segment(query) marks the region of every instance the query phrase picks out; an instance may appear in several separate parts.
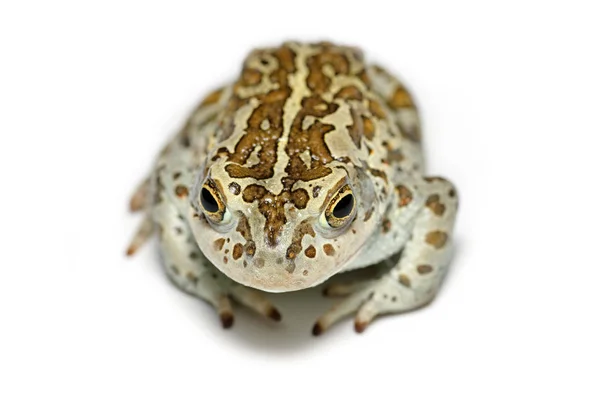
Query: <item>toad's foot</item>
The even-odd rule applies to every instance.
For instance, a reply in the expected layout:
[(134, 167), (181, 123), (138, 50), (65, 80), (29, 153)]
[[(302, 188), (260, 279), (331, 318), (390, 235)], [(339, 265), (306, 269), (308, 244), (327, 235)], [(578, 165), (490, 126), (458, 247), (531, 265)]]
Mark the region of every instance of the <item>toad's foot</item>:
[(313, 327), (313, 335), (318, 336), (341, 319), (355, 312), (354, 329), (359, 333), (363, 332), (376, 316), (385, 314), (406, 312), (427, 304), (434, 297), (434, 293), (418, 292), (404, 285), (402, 280), (395, 280), (389, 274), (377, 279), (361, 282), (344, 284), (340, 283), (331, 285), (325, 289), (324, 294), (331, 297), (348, 295), (348, 296), (320, 317)]
[(231, 300), (243, 306), (248, 308), (261, 315), (275, 321), (281, 321), (281, 314), (262, 293), (254, 289), (246, 287), (232, 281), (214, 268), (213, 271), (206, 271), (200, 274), (190, 270), (182, 271), (180, 266), (176, 266), (172, 265), (167, 272), (171, 279), (180, 287), (185, 291), (198, 297), (206, 301), (215, 308), (221, 320), (223, 328), (229, 328), (233, 325), (234, 319), (234, 314)]

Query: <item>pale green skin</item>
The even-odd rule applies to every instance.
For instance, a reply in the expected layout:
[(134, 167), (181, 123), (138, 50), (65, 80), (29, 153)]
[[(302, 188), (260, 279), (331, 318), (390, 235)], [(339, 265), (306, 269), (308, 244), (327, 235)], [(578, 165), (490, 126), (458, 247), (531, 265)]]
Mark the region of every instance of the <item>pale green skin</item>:
[[(312, 331), (317, 335), (345, 315), (356, 312), (355, 327), (361, 332), (376, 315), (408, 311), (425, 305), (434, 298), (449, 264), (452, 248), (452, 233), (457, 207), (455, 188), (446, 179), (424, 179), (422, 154), (420, 144), (398, 134), (403, 130), (419, 132), (418, 113), (414, 107), (384, 108), (388, 116), (377, 129), (387, 148), (373, 144), (371, 155), (362, 147), (361, 154), (347, 139), (348, 112), (344, 113), (344, 106), (329, 122), (340, 127), (340, 135), (331, 134), (328, 144), (334, 156), (367, 161), (369, 167), (385, 171), (387, 180), (365, 172), (357, 160), (355, 165), (334, 161), (330, 164), (335, 173), (305, 187), (309, 191), (317, 183), (325, 194), (343, 177), (354, 189), (356, 218), (351, 226), (331, 230), (323, 216), (326, 199), (311, 196), (307, 208), (286, 212), (287, 221), (277, 247), (268, 246), (264, 238), (264, 218), (253, 205), (243, 201), (240, 195), (223, 189), (227, 210), (222, 222), (215, 224), (202, 216), (203, 209), (197, 198), (207, 176), (218, 180), (225, 189), (233, 182), (245, 187), (249, 182), (230, 177), (225, 170), (225, 160), (212, 158), (217, 148), (234, 146), (240, 136), (235, 134), (220, 143), (213, 133), (218, 131), (220, 113), (227, 103), (231, 87), (226, 87), (216, 102), (199, 107), (192, 115), (184, 131), (172, 140), (161, 154), (151, 178), (139, 188), (132, 201), (134, 209), (146, 205), (148, 213), (130, 248), (132, 254), (156, 226), (160, 227), (160, 244), (168, 275), (182, 289), (207, 301), (217, 308), (226, 327), (233, 321), (230, 298), (274, 319), (280, 315), (259, 291), (281, 292), (304, 289), (321, 283), (337, 273), (387, 262), (388, 268), (375, 279), (354, 284), (332, 285), (325, 292), (331, 295), (349, 295), (341, 303), (319, 318)], [(367, 71), (372, 82), (372, 96), (384, 104), (401, 84), (380, 68), (368, 67)], [(300, 221), (313, 220), (314, 237), (307, 235), (302, 240), (302, 248), (315, 247), (316, 255), (310, 258), (301, 253), (293, 260), (286, 259), (286, 252)], [(256, 247), (253, 256), (232, 257), (234, 243), (244, 243), (242, 235), (236, 229), (241, 213), (247, 218)], [(302, 74), (302, 56), (315, 50), (309, 45), (290, 44), (298, 54), (299, 74)], [(276, 166), (274, 180), (260, 183), (275, 193), (285, 166)], [(382, 163), (390, 148), (401, 151), (402, 159)], [(402, 186), (410, 191), (410, 201), (404, 203), (398, 188)], [(239, 110), (240, 127), (248, 114), (248, 110)], [(326, 254), (324, 246), (330, 243), (335, 254)], [(183, 143), (182, 137), (189, 138), (189, 143)], [(365, 217), (371, 208), (371, 217)]]

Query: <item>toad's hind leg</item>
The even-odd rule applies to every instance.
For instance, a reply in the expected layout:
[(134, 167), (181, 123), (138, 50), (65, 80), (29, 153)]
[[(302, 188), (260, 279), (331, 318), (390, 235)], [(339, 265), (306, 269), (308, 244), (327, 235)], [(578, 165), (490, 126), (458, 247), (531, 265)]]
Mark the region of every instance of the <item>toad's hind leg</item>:
[[(439, 178), (426, 178), (415, 182), (411, 186), (424, 195), (419, 201), (419, 209), (410, 228), (409, 237), (398, 260), (380, 277), (359, 285), (343, 286), (333, 286), (336, 290), (327, 289), (326, 294), (348, 294), (348, 297), (320, 317), (313, 328), (313, 334), (318, 335), (345, 316), (356, 312), (355, 325), (356, 332), (362, 332), (377, 315), (406, 312), (424, 306), (433, 300), (443, 279), (450, 261), (452, 250), (452, 232), (456, 214), (458, 201), (454, 187), (449, 181)], [(389, 215), (392, 221), (398, 222), (402, 217), (398, 212)]]

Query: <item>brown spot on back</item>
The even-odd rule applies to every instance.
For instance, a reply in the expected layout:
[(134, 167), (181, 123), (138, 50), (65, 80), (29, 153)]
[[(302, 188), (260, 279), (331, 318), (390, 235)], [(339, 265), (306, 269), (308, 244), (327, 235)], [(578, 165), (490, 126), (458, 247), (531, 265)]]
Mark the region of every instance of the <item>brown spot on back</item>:
[(382, 222), (382, 232), (384, 233), (388, 233), (391, 229), (392, 225), (391, 221), (387, 218), (385, 218)]
[(375, 177), (376, 177), (383, 179), (387, 184), (388, 180), (387, 175), (384, 171), (372, 168), (369, 168), (368, 171)]
[(373, 123), (371, 119), (365, 116), (362, 116), (363, 133), (366, 138), (370, 140), (372, 140), (374, 136), (375, 130), (374, 124)]
[(324, 69), (325, 65), (329, 65), (336, 74), (347, 74), (349, 71), (349, 62), (346, 56), (337, 51), (336, 47), (324, 47), (321, 51), (307, 59), (307, 64), (309, 72), (306, 82), (308, 87), (317, 94), (323, 94), (329, 89), (331, 82), (331, 78), (326, 75)]
[(388, 103), (391, 108), (396, 109), (408, 107), (414, 107), (412, 99), (410, 95), (404, 87), (398, 87), (393, 94)]
[(330, 244), (328, 243), (323, 245), (323, 249), (326, 255), (328, 256), (332, 256), (335, 254), (335, 250), (333, 246)]
[(434, 214), (438, 216), (442, 216), (444, 214), (446, 206), (440, 202), (440, 196), (436, 194), (429, 196), (426, 201), (426, 207), (428, 207)]
[(175, 189), (175, 193), (178, 197), (182, 198), (183, 197), (187, 197), (188, 195), (188, 189), (187, 187), (182, 185), (178, 185)]
[(428, 274), (432, 272), (433, 271), (433, 267), (431, 265), (427, 265), (425, 264), (423, 265), (419, 265), (417, 268), (417, 272), (422, 275)]
[(221, 238), (214, 241), (214, 247), (217, 251), (221, 251), (224, 245), (225, 241), (225, 239), (223, 238)]
[(439, 249), (443, 247), (446, 243), (448, 238), (448, 235), (444, 232), (437, 230), (439, 231), (432, 231), (426, 234), (425, 241), (429, 244), (437, 249)]
[[(260, 93), (253, 95), (258, 105), (252, 112), (247, 121), (245, 133), (236, 144), (233, 153), (229, 154), (228, 159), (230, 163), (225, 168), (231, 177), (242, 178), (251, 177), (255, 179), (266, 179), (273, 176), (273, 168), (277, 160), (277, 144), (283, 132), (283, 109), (285, 102), (291, 93), (287, 76), (295, 71), (295, 55), (289, 47), (283, 46), (276, 49), (262, 50), (250, 56), (240, 78), (234, 85), (234, 94), (227, 105), (223, 121), (223, 126), (232, 126), (237, 112), (241, 107), (249, 103), (251, 99), (241, 97), (241, 89), (258, 84), (264, 78), (261, 72), (248, 66), (249, 60), (268, 55), (275, 58), (277, 62), (277, 67), (267, 78), (277, 87), (266, 93)], [(260, 145), (260, 150), (257, 154), (260, 162), (250, 167), (244, 166), (255, 148)]]
[(187, 280), (191, 282), (192, 284), (196, 285), (198, 281), (198, 277), (193, 273), (191, 272), (187, 272), (185, 276)]
[(381, 105), (377, 100), (373, 99), (369, 100), (369, 110), (373, 116), (374, 116), (380, 119), (385, 119), (386, 115)]
[(200, 105), (200, 106), (204, 106), (217, 103), (221, 97), (223, 90), (224, 89), (220, 88), (212, 92), (203, 99)]
[(358, 149), (362, 148), (361, 147), (361, 140), (364, 133), (364, 129), (363, 120), (353, 108), (351, 111), (351, 115), (353, 123), (347, 126), (348, 132), (353, 142)]
[(353, 86), (348, 86), (344, 87), (337, 92), (334, 97), (339, 98), (345, 100), (362, 100), (363, 96), (362, 93), (356, 86), (352, 85)]
[(412, 193), (407, 187), (403, 185), (400, 185), (395, 187), (398, 197), (398, 207), (404, 207), (408, 205), (412, 201), (413, 197)]
[(259, 70), (251, 68), (247, 68), (243, 70), (241, 78), (241, 84), (244, 86), (254, 86), (260, 83), (262, 79), (262, 74)]

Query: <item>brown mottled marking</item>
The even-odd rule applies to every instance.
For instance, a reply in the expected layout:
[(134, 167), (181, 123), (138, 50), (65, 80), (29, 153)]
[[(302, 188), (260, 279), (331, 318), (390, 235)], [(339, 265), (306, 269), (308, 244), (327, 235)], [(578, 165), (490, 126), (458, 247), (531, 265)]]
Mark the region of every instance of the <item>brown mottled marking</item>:
[(223, 260), (223, 261), (226, 265), (228, 262), (228, 257), (224, 257)]
[[(334, 125), (323, 123), (320, 119), (333, 113), (340, 107), (336, 104), (328, 103), (319, 96), (314, 95), (304, 98), (301, 102), (302, 108), (296, 115), (292, 124), (286, 148), (286, 152), (290, 159), (285, 169), (290, 179), (295, 181), (299, 180), (308, 181), (321, 178), (330, 174), (332, 170), (325, 165), (331, 162), (333, 158), (325, 142), (325, 135), (335, 129)], [(311, 157), (311, 162), (310, 169), (299, 156), (307, 150)], [(315, 122), (310, 125), (305, 131), (303, 128), (303, 121), (308, 115), (316, 118)]]
[(244, 247), (245, 251), (248, 256), (252, 256), (255, 254), (256, 248), (255, 242), (251, 240), (247, 242)]
[(306, 257), (310, 258), (314, 258), (316, 255), (316, 250), (314, 246), (312, 245), (310, 245), (305, 251), (305, 253)]
[(369, 100), (369, 110), (373, 116), (374, 116), (380, 119), (385, 119), (386, 115), (381, 105), (377, 100), (373, 99)]
[(407, 275), (403, 274), (400, 274), (399, 279), (400, 284), (401, 284), (406, 287), (410, 288), (411, 287), (411, 283), (410, 279)]
[(254, 184), (246, 187), (242, 194), (244, 201), (251, 202), (258, 200), (258, 210), (266, 219), (264, 229), (266, 241), (269, 246), (275, 246), (279, 239), (282, 230), (287, 220), (285, 214), (284, 205), (291, 202), (297, 209), (304, 209), (308, 202), (309, 196), (305, 189), (300, 188), (293, 191), (286, 185), (283, 192), (278, 195), (274, 195), (263, 186)]
[(214, 247), (217, 251), (221, 251), (224, 245), (225, 241), (225, 239), (223, 238), (221, 238), (214, 241)]
[(290, 245), (286, 251), (286, 258), (290, 259), (294, 259), (298, 253), (302, 249), (298, 246), (293, 244), (291, 245)]
[(368, 171), (375, 177), (381, 178), (382, 179), (387, 183), (388, 181), (387, 174), (383, 171), (376, 169), (372, 168), (368, 168)]
[(371, 217), (374, 211), (374, 209), (372, 206), (365, 214), (364, 220), (365, 222), (369, 220)]
[(384, 233), (388, 233), (391, 229), (392, 225), (391, 221), (387, 218), (385, 218), (382, 222), (382, 232)]
[(180, 273), (179, 268), (175, 265), (171, 265), (170, 268), (172, 272), (176, 275), (179, 275)]
[(234, 260), (236, 260), (240, 258), (242, 256), (243, 252), (243, 245), (240, 243), (236, 243), (234, 246), (232, 254)]
[(286, 252), (286, 257), (289, 259), (294, 259), (302, 250), (302, 240), (305, 235), (315, 237), (315, 233), (313, 228), (309, 221), (304, 219), (298, 226), (294, 232), (291, 243)]
[(454, 189), (450, 189), (448, 192), (448, 196), (452, 198), (454, 198), (456, 194), (455, 190)]
[(323, 245), (323, 249), (326, 255), (328, 256), (332, 256), (335, 254), (335, 250), (333, 246), (330, 244), (328, 243)]
[(308, 270), (303, 270), (302, 274), (304, 275), (302, 276), (307, 276), (308, 274)]
[(238, 224), (235, 231), (239, 232), (246, 241), (251, 241), (252, 239), (251, 231), (249, 223), (247, 217), (241, 212), (238, 213), (239, 219)]
[(445, 205), (440, 202), (440, 196), (436, 194), (429, 196), (426, 201), (426, 207), (428, 207), (432, 212), (438, 216), (442, 216), (444, 213), (446, 208)]
[(244, 86), (254, 86), (260, 83), (262, 79), (262, 74), (259, 70), (252, 68), (247, 68), (243, 70), (241, 78), (241, 84)]
[(394, 109), (398, 109), (408, 107), (414, 107), (414, 105), (411, 97), (407, 90), (403, 87), (398, 87), (393, 94), (388, 103), (390, 107)]
[(178, 185), (175, 189), (175, 193), (178, 197), (182, 198), (183, 197), (187, 197), (188, 195), (188, 189), (187, 187), (182, 185)]
[(371, 81), (365, 69), (362, 69), (357, 75), (357, 76), (364, 84), (370, 91), (371, 88)]
[(179, 179), (180, 176), (181, 178), (181, 172), (175, 172), (173, 175), (173, 180), (175, 180)]
[(348, 74), (349, 70), (349, 61), (346, 56), (337, 51), (336, 47), (323, 47), (322, 51), (321, 51), (307, 59), (307, 64), (309, 71), (306, 81), (308, 87), (314, 92), (318, 94), (322, 94), (328, 91), (332, 80), (325, 74), (324, 69), (325, 65), (329, 65), (334, 70), (335, 74)]
[(372, 140), (374, 136), (375, 130), (374, 124), (373, 123), (371, 119), (365, 116), (362, 116), (362, 120), (363, 132), (364, 135), (367, 139)]
[(348, 86), (344, 87), (337, 92), (334, 97), (334, 98), (338, 99), (337, 98), (345, 100), (362, 100), (363, 96), (362, 92), (355, 86), (353, 84), (352, 86)]
[(221, 96), (223, 92), (223, 87), (212, 92), (203, 99), (200, 105), (200, 106), (204, 106), (217, 103), (221, 97)]
[(425, 241), (437, 249), (441, 248), (446, 244), (448, 237), (448, 235), (444, 232), (437, 230), (439, 231), (432, 231), (426, 234)]
[[(242, 178), (266, 179), (273, 176), (273, 168), (277, 160), (277, 144), (283, 133), (283, 107), (291, 92), (287, 76), (295, 71), (295, 54), (289, 47), (283, 46), (276, 49), (262, 51), (262, 55), (270, 55), (276, 59), (278, 68), (267, 77), (277, 87), (266, 93), (260, 93), (254, 96), (259, 105), (252, 112), (247, 122), (245, 133), (236, 144), (234, 152), (228, 155), (229, 164), (225, 168), (231, 177)], [(230, 126), (229, 131), (233, 131), (233, 121), (239, 108), (250, 102), (250, 98), (242, 99), (240, 92), (245, 87), (255, 85), (263, 79), (261, 72), (246, 66), (240, 78), (234, 85), (234, 96), (230, 99), (223, 118), (225, 126)], [(248, 160), (254, 148), (260, 145), (260, 150), (257, 155), (261, 162), (249, 167), (244, 166)], [(268, 125), (263, 121), (268, 120)], [(261, 128), (268, 126), (266, 130)]]
[(422, 275), (428, 274), (432, 272), (433, 271), (433, 267), (431, 265), (423, 264), (424, 265), (419, 265), (417, 268), (417, 272)]
[(229, 184), (229, 189), (232, 194), (237, 195), (239, 194), (241, 189), (239, 184), (235, 182), (233, 182)]
[(191, 272), (187, 272), (185, 276), (187, 280), (196, 285), (198, 281), (198, 277), (193, 273)]
[(405, 186), (404, 185), (400, 185), (395, 187), (398, 197), (398, 207), (404, 207), (408, 205), (413, 200), (413, 196), (411, 191)]
[(351, 125), (347, 125), (348, 132), (353, 142), (358, 149), (362, 148), (361, 147), (361, 141), (364, 134), (364, 127), (363, 120), (353, 108), (351, 111), (351, 115), (353, 123)]
[(424, 180), (429, 183), (438, 182), (446, 182), (448, 181), (444, 178), (440, 177), (425, 177)]

